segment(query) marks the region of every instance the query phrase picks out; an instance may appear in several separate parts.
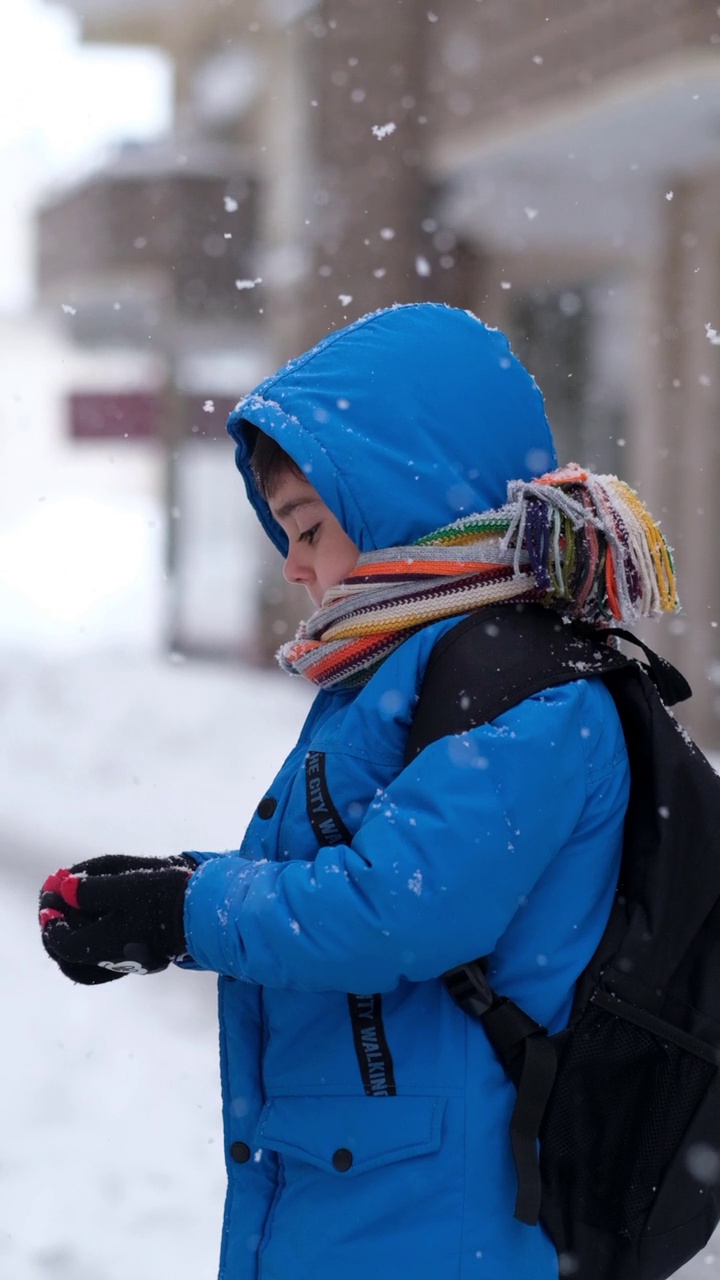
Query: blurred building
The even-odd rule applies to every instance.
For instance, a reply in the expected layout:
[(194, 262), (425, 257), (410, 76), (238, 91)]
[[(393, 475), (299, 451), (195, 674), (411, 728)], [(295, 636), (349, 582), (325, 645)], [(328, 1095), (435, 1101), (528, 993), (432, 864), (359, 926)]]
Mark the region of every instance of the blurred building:
[[(105, 383), (86, 376), (66, 395), (66, 432), (87, 450), (110, 440), (143, 441), (162, 452), (167, 531), (166, 548), (167, 599), (165, 630), (168, 645), (188, 651), (235, 654), (247, 635), (242, 623), (244, 576), (236, 571), (243, 511), (228, 462), (224, 423), (239, 394), (262, 374), (267, 360), (253, 292), (256, 245), (256, 186), (240, 147), (188, 139), (182, 148), (174, 140), (155, 146), (129, 147), (97, 173), (51, 199), (40, 212), (38, 278), (41, 299), (54, 315), (62, 314), (67, 338), (105, 368)], [(146, 358), (137, 377), (129, 380), (121, 353), (140, 353)]]
[[(127, 406), (126, 422), (157, 420), (167, 450), (168, 506), (196, 512), (172, 542), (174, 640), (232, 649), (232, 623), (203, 628), (193, 596), (192, 556), (228, 566), (236, 552), (235, 491), (227, 484), (227, 448), (213, 450), (211, 436), (222, 437), (221, 408), (281, 359), (375, 306), (426, 298), (467, 306), (504, 329), (543, 387), (562, 456), (619, 472), (639, 488), (675, 547), (685, 613), (668, 623), (659, 646), (685, 668), (696, 690), (690, 725), (705, 745), (720, 745), (720, 541), (718, 399), (720, 352), (720, 15), (706, 0), (422, 0), (63, 0), (80, 17), (86, 41), (157, 44), (171, 54), (176, 70), (176, 130), (165, 146), (136, 152), (49, 204), (40, 216), (42, 293), (78, 303), (72, 322), (79, 343), (152, 343), (162, 363), (162, 400)], [(271, 650), (291, 625), (279, 579), (264, 566), (258, 616), (264, 647)]]

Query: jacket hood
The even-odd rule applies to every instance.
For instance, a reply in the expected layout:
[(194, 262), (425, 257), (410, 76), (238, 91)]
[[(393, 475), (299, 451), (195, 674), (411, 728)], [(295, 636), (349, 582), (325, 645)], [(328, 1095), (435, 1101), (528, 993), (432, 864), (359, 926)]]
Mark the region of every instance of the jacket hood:
[(292, 457), (361, 552), (406, 544), (464, 515), (503, 505), (509, 479), (529, 479), (557, 466), (555, 450), (539, 387), (511, 351), (506, 335), (486, 326), (469, 312), (430, 302), (380, 310), (331, 335), (254, 388), (229, 416), (228, 430), (236, 444), (236, 463), (245, 480), (248, 495), (268, 535), (284, 556), (288, 540), (256, 488), (249, 463), (257, 428), (271, 436)]

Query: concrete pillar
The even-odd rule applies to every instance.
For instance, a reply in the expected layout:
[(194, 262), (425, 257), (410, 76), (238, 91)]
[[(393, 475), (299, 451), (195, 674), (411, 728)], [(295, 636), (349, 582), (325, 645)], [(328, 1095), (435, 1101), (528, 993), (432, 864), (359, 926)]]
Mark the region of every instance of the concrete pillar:
[(397, 302), (411, 302), (433, 295), (428, 285), (432, 264), (426, 255), (421, 223), (429, 213), (429, 190), (422, 172), (424, 48), (427, 10), (418, 0), (323, 0), (310, 27), (309, 64), (311, 164), (308, 227), (313, 264), (305, 293), (304, 328), (310, 341), (370, 310)]
[(664, 532), (674, 550), (683, 614), (667, 624), (664, 652), (684, 670), (694, 690), (694, 699), (678, 715), (705, 749), (720, 747), (720, 388), (720, 345), (711, 343), (706, 326), (720, 330), (720, 228), (717, 221), (720, 175), (712, 174), (667, 184), (673, 195), (667, 203), (663, 242), (652, 270), (645, 273), (644, 292), (648, 327), (640, 373), (645, 386), (644, 408), (638, 418), (640, 444), (636, 466), (648, 504), (662, 522)]

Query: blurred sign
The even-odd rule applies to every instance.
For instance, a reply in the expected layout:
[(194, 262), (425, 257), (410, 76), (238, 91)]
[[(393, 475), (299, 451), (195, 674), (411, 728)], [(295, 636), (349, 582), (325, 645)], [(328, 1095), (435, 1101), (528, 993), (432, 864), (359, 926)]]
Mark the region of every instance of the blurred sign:
[(161, 435), (161, 397), (154, 393), (139, 392), (117, 393), (93, 393), (73, 393), (69, 398), (69, 414), (70, 436), (74, 439), (155, 439)]
[(82, 392), (69, 395), (68, 403), (69, 435), (74, 440), (101, 440), (120, 439), (143, 440), (191, 436), (210, 439), (225, 438), (225, 424), (228, 416), (236, 401), (227, 397), (181, 394), (175, 401), (180, 422), (177, 433), (163, 430), (164, 413), (169, 411), (169, 403), (160, 392)]

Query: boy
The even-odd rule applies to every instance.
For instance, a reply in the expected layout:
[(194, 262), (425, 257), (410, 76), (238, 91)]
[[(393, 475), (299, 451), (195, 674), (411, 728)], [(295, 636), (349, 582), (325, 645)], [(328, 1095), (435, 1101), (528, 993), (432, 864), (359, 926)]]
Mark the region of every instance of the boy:
[[(45, 948), (70, 978), (89, 983), (164, 968), (173, 958), (220, 974), (221, 1056), (228, 1181), (220, 1271), (223, 1280), (395, 1280), (398, 1274), (435, 1280), (556, 1280), (559, 1260), (544, 1230), (513, 1218), (517, 1184), (508, 1137), (515, 1092), (480, 1027), (453, 1005), (440, 979), (444, 972), (476, 956), (487, 956), (492, 985), (553, 1032), (567, 1024), (575, 983), (600, 940), (616, 887), (629, 782), (625, 745), (614, 703), (600, 679), (580, 679), (529, 698), (491, 723), (432, 743), (408, 764), (404, 752), (426, 666), (437, 641), (466, 613), (499, 601), (536, 600), (583, 618), (636, 616), (656, 607), (643, 565), (622, 563), (607, 550), (621, 525), (619, 492), (578, 469), (545, 476), (557, 462), (540, 392), (502, 337), (465, 312), (426, 303), (382, 311), (330, 336), (243, 399), (228, 423), (249, 497), (270, 538), (285, 557), (285, 576), (306, 587), (316, 611), (281, 653), (281, 664), (320, 686), (296, 746), (260, 802), (239, 851), (162, 860), (95, 859), (49, 878), (40, 906)], [(570, 572), (567, 544), (579, 547), (584, 519), (587, 553), (582, 579)], [(556, 513), (570, 510), (569, 479), (575, 487), (573, 539), (559, 537)], [(549, 517), (537, 537), (539, 508)]]

